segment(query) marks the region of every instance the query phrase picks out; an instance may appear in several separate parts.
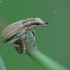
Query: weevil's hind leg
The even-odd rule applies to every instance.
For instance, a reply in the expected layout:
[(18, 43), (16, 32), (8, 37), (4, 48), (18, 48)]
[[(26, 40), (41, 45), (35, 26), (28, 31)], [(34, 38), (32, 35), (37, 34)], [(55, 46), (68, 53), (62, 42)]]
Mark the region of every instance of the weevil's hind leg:
[(20, 38), (16, 38), (12, 39), (9, 43), (10, 45), (15, 46), (16, 50), (20, 53), (21, 52), (20, 49), (19, 45), (15, 44), (15, 42)]
[(37, 44), (35, 40), (35, 30), (31, 30), (30, 32), (30, 36), (32, 39), (32, 44), (35, 48), (39, 49), (37, 47)]
[(10, 45), (18, 47), (20, 46), (15, 44), (15, 42), (20, 38), (15, 38), (10, 41), (9, 42)]
[(14, 46), (18, 47), (20, 46), (15, 44), (15, 43), (20, 37), (23, 33), (23, 30), (22, 32), (16, 35), (9, 43)]

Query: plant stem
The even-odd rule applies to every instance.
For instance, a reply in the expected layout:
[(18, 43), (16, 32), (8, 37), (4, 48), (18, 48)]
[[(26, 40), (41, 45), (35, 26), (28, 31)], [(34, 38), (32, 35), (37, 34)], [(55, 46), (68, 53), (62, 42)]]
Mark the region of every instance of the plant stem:
[(0, 55), (0, 70), (6, 70), (3, 60), (2, 59)]
[(29, 41), (25, 41), (27, 54), (40, 65), (45, 69), (48, 70), (69, 70), (67, 69), (61, 65), (57, 63), (51, 59), (47, 56), (46, 56), (43, 54), (38, 50), (32, 46), (29, 46), (31, 45), (27, 42)]
[[(34, 60), (45, 69), (48, 70), (68, 70), (68, 69), (57, 63), (51, 59), (47, 56), (46, 56), (43, 54), (38, 50), (29, 44), (28, 41), (24, 40), (26, 48), (26, 53)], [(1, 29), (3, 29), (7, 26), (3, 24), (5, 23), (1, 24), (0, 23)], [(5, 68), (4, 70), (6, 70)]]
[[(6, 70), (6, 68), (4, 64), (3, 60), (0, 55), (0, 70)], [(6, 24), (2, 22), (1, 18), (0, 21), (0, 30), (3, 30), (6, 26)]]
[(4, 21), (0, 19), (0, 30), (3, 30), (7, 25)]

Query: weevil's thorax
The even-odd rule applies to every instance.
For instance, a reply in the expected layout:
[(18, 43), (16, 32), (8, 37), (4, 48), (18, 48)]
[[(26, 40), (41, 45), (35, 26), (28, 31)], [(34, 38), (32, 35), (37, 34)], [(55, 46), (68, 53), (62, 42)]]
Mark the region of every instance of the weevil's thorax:
[(39, 18), (28, 18), (30, 19), (26, 19), (24, 22), (24, 25), (25, 29), (29, 30), (34, 28), (38, 26), (39, 26), (43, 27), (45, 24), (46, 23)]

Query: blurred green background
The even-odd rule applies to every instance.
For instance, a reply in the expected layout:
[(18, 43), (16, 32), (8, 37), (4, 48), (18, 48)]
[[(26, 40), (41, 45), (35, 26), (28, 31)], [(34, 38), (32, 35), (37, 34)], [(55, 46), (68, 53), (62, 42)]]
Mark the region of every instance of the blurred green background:
[[(70, 0), (2, 0), (2, 2), (0, 2), (0, 18), (4, 20), (8, 25), (14, 22), (24, 19), (34, 17), (40, 17), (41, 19), (47, 21), (45, 22), (49, 22), (49, 25), (45, 26), (47, 27), (41, 28), (35, 28), (36, 34), (36, 39), (38, 46), (39, 50), (43, 53), (48, 56), (52, 59), (66, 67), (70, 69)], [(3, 58), (3, 59), (5, 63), (5, 67), (6, 65), (7, 70), (25, 70), (23, 69), (28, 70), (44, 70), (44, 69), (31, 59), (29, 56), (25, 55), (18, 54), (13, 46), (8, 45), (10, 44), (4, 43), (3, 42), (1, 38), (0, 39), (0, 53)], [(51, 13), (52, 12), (54, 11), (57, 11), (57, 14), (54, 15), (45, 20), (45, 17)]]

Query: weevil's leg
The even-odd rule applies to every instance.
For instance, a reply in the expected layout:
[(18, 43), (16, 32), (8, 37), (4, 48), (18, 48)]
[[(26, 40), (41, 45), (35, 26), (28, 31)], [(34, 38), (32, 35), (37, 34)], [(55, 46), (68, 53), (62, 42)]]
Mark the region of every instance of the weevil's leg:
[(25, 38), (23, 39), (28, 40), (28, 32), (25, 32)]
[(16, 50), (20, 53), (21, 53), (19, 45), (15, 44), (15, 42), (20, 38), (16, 38), (12, 39), (9, 43), (10, 45), (15, 46)]
[(37, 46), (35, 39), (35, 32), (36, 31), (32, 30), (30, 32), (30, 37), (32, 38), (33, 42), (32, 43), (34, 47), (38, 49)]
[(15, 42), (20, 39), (23, 33), (23, 30), (22, 32), (16, 35), (9, 43), (14, 46), (19, 47), (19, 45), (16, 45)]
[(23, 54), (27, 53), (26, 52), (25, 44), (23, 39), (22, 38), (23, 46)]
[(22, 39), (23, 45), (23, 54), (27, 53), (26, 52), (25, 44), (24, 41), (25, 35), (23, 35), (21, 41)]
[(21, 39), (23, 39), (28, 40), (28, 36), (27, 31), (26, 32), (22, 34)]
[(26, 52), (26, 50), (24, 40), (28, 40), (28, 37), (27, 30), (24, 35), (22, 35), (21, 39), (23, 43), (23, 54), (27, 53)]
[(9, 42), (10, 45), (18, 47), (20, 46), (15, 44), (15, 42), (20, 38), (15, 38), (10, 41)]

